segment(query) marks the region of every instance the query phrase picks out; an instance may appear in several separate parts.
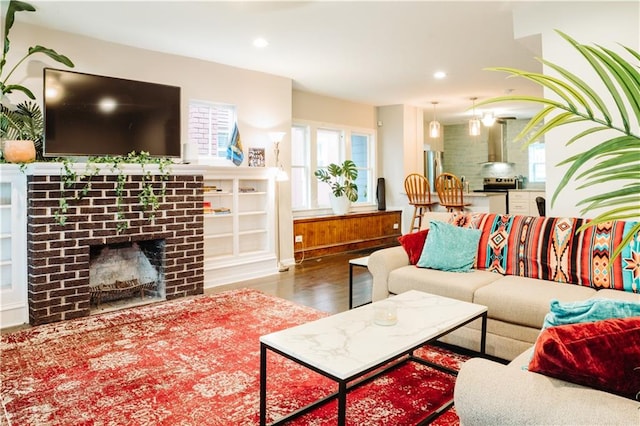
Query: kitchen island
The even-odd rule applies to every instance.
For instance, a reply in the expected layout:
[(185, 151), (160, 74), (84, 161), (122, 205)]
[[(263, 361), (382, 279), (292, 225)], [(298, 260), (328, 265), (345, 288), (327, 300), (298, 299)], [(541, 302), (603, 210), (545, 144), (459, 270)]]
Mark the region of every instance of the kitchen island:
[[(465, 211), (474, 212), (506, 214), (507, 210), (507, 192), (471, 192), (464, 194), (465, 203), (471, 203), (471, 205), (466, 207)], [(433, 207), (433, 211), (447, 211), (439, 204)], [(436, 193), (432, 193), (432, 200), (436, 202), (440, 202)]]

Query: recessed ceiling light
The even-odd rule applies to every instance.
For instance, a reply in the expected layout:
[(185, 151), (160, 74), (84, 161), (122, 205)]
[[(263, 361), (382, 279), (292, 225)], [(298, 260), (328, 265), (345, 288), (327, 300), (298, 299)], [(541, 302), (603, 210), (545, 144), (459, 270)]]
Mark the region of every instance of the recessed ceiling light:
[(447, 76), (446, 72), (442, 71), (438, 71), (433, 74), (433, 76), (434, 78), (439, 79), (443, 79)]
[(261, 37), (257, 38), (253, 41), (253, 43), (254, 47), (259, 48), (263, 48), (267, 47), (269, 43), (268, 42), (267, 40)]

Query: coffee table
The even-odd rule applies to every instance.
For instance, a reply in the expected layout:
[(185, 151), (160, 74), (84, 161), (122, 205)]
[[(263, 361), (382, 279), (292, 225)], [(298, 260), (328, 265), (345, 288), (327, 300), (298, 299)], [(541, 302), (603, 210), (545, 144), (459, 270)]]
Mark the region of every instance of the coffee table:
[[(260, 425), (266, 425), (267, 365), (267, 350), (277, 353), (337, 382), (339, 390), (278, 420), (272, 424), (282, 424), (336, 398), (338, 399), (338, 424), (342, 426), (346, 420), (346, 401), (348, 391), (371, 380), (371, 376), (361, 378), (374, 370), (381, 369), (376, 375), (380, 375), (404, 362), (413, 361), (426, 364), (452, 374), (457, 372), (413, 356), (414, 350), (482, 317), (480, 353), (485, 354), (486, 339), (487, 307), (418, 291), (412, 290), (391, 298), (260, 337)], [(374, 309), (384, 303), (396, 305), (398, 322), (390, 327), (374, 324)], [(452, 399), (437, 410), (435, 417), (429, 416), (423, 423), (431, 421), (453, 404)]]

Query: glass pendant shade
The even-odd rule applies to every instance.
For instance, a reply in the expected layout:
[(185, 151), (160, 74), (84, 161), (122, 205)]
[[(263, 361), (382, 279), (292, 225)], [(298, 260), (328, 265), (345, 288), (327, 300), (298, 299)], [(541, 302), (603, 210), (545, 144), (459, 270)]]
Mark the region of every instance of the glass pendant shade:
[(439, 102), (432, 102), (433, 108), (433, 119), (429, 124), (429, 136), (432, 138), (439, 138), (440, 136), (440, 124), (436, 119), (436, 106)]
[(469, 99), (472, 100), (473, 104), (472, 117), (469, 121), (469, 134), (472, 136), (479, 136), (481, 131), (481, 122), (478, 118), (475, 113), (475, 100), (477, 100), (477, 97), (473, 97)]
[(469, 122), (469, 134), (472, 136), (479, 136), (481, 131), (481, 124), (480, 120), (476, 118), (472, 118)]
[(439, 122), (434, 120), (429, 123), (429, 136), (432, 138), (436, 138), (440, 137), (440, 124)]
[(485, 113), (482, 118), (482, 122), (486, 127), (490, 127), (495, 123), (496, 119), (493, 113)]

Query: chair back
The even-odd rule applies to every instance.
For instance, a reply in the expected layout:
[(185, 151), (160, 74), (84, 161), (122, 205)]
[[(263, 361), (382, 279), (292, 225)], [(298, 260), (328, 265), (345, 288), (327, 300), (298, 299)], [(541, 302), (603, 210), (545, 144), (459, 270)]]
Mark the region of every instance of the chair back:
[(458, 177), (449, 173), (441, 173), (436, 179), (436, 188), (440, 203), (443, 206), (450, 210), (452, 208), (464, 208), (463, 191), (463, 187), (462, 183)]
[(405, 178), (404, 185), (410, 205), (424, 205), (431, 204), (431, 194), (428, 180), (425, 176), (415, 173), (409, 175)]
[(546, 201), (544, 197), (539, 196), (535, 199), (537, 207), (540, 216), (545, 216), (546, 210)]

